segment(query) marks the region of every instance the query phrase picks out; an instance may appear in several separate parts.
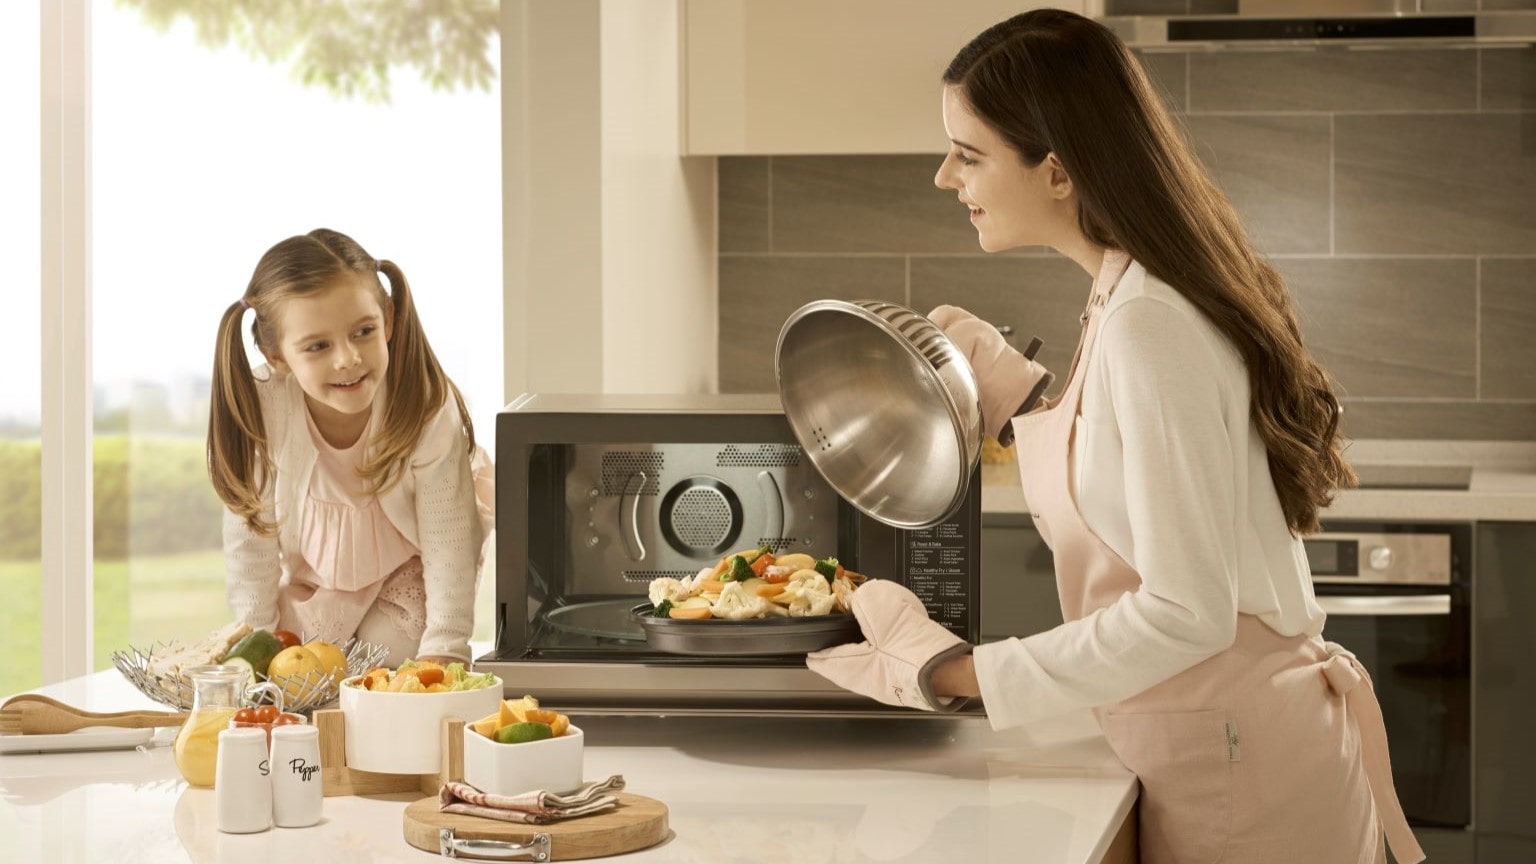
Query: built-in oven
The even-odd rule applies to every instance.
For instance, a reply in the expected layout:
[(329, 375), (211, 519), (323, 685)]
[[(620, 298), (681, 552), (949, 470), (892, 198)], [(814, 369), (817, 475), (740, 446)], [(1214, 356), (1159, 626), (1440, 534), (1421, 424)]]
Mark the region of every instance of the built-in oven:
[(1472, 824), (1472, 617), (1473, 524), (1469, 523), (1330, 522), (1304, 542), (1317, 600), (1328, 615), (1323, 637), (1353, 651), (1369, 672), (1384, 716), (1397, 795), (1411, 824), (1425, 828), (1466, 828)]

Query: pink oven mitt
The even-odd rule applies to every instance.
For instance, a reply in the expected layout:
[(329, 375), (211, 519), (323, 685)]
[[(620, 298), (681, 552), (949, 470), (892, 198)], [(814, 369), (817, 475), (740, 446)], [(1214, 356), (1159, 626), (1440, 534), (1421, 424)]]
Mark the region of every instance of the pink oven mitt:
[(961, 698), (940, 699), (932, 693), (930, 680), (933, 669), (943, 662), (971, 651), (971, 646), (929, 618), (921, 600), (906, 587), (888, 580), (870, 580), (852, 594), (851, 608), (867, 641), (840, 645), (808, 654), (807, 667), (839, 686), (886, 704), (929, 710), (956, 711), (965, 700)]
[(1011, 427), (1008, 420), (1033, 408), (1054, 376), (1032, 358), (1038, 344), (1032, 345), (1028, 357), (1012, 348), (996, 328), (959, 307), (943, 305), (932, 310), (927, 317), (944, 331), (946, 335), (967, 358), (979, 387), (984, 431), (1005, 445), (1011, 442)]

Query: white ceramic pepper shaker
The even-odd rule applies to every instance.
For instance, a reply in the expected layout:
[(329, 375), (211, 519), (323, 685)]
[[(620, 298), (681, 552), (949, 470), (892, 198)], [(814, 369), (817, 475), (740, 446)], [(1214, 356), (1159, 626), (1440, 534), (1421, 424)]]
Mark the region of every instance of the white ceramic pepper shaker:
[(277, 827), (298, 828), (315, 825), (321, 818), (323, 795), (317, 727), (305, 724), (277, 726), (272, 731), (271, 754), (273, 809)]
[(215, 769), (215, 793), (218, 831), (239, 834), (266, 831), (272, 827), (272, 783), (269, 774), (269, 759), (266, 732), (255, 728), (238, 728), (222, 730), (218, 736), (218, 750)]

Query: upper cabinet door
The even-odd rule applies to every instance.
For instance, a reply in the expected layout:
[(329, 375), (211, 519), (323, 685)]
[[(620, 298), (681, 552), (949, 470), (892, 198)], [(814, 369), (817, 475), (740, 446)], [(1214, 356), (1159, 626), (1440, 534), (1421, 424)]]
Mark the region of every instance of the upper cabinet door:
[(956, 52), (984, 29), (1017, 13), (1048, 5), (1083, 13), (1084, 0), (1045, 4), (1002, 0), (686, 0), (684, 149), (690, 155), (882, 153), (938, 153), (947, 148), (940, 112), (942, 72)]

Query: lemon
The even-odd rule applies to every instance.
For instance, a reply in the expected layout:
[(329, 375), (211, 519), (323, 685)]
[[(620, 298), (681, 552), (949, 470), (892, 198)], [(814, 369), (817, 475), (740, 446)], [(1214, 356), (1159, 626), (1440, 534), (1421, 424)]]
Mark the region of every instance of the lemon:
[(519, 722), (498, 729), (496, 733), (496, 740), (501, 743), (513, 744), (548, 739), (553, 737), (552, 729), (549, 724), (538, 722)]
[(315, 640), (303, 646), (312, 652), (320, 661), (324, 671), (338, 681), (347, 676), (347, 661), (346, 656), (339, 647), (331, 643), (319, 640)]
[(281, 651), (272, 659), (267, 672), (269, 679), (275, 679), (290, 702), (296, 701), (317, 682), (322, 679), (327, 671), (321, 660), (315, 653), (305, 646), (292, 646)]

